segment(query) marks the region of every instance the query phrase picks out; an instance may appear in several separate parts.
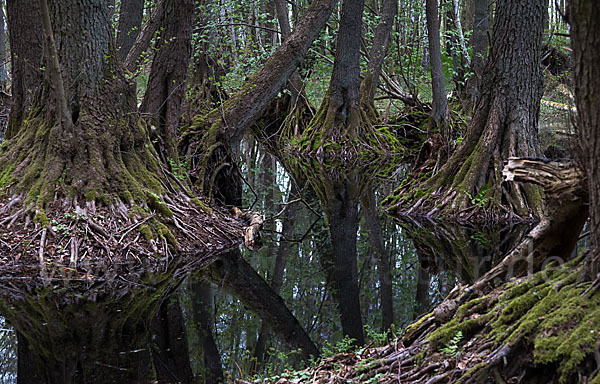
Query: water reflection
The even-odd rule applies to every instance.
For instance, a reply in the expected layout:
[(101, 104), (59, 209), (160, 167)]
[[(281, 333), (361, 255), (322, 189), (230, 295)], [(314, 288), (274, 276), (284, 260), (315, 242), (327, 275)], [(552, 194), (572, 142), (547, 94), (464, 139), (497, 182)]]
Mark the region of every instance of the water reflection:
[(451, 272), (462, 284), (471, 284), (498, 263), (502, 258), (506, 254), (520, 242), (531, 227), (526, 224), (514, 224), (487, 226), (472, 226), (460, 225), (443, 221), (434, 221), (430, 219), (407, 216), (402, 216), (399, 221), (401, 226), (409, 238), (413, 241), (421, 266), (425, 269), (434, 274), (445, 270)]

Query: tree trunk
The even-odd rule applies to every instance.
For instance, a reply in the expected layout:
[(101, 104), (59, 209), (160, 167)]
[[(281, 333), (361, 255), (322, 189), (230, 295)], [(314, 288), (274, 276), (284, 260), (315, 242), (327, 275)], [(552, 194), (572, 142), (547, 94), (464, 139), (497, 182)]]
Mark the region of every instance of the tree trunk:
[(486, 60), (488, 48), (488, 29), (490, 13), (489, 10), (489, 0), (474, 0), (473, 25), (473, 31), (470, 41), (473, 53), (472, 68), (473, 74), (467, 83), (470, 90), (473, 105), (476, 105), (480, 95), (481, 81), (483, 77), (483, 72)]
[[(511, 156), (536, 156), (538, 152), (537, 130), (540, 100), (542, 94), (541, 45), (547, 1), (541, 0), (527, 3), (527, 7), (515, 0), (503, 0), (498, 2), (490, 55), (484, 74), (482, 94), (465, 138), (444, 166), (431, 178), (415, 188), (426, 193), (415, 201), (414, 188), (405, 195), (406, 191), (398, 190), (388, 202), (392, 208), (401, 211), (411, 205), (414, 213), (437, 214), (468, 220), (480, 220), (540, 217), (542, 213), (542, 202), (539, 188), (531, 185), (501, 185), (499, 174), (500, 164)], [(532, 33), (520, 33), (515, 31), (529, 31)]]
[(431, 74), (433, 103), (431, 115), (433, 123), (428, 126), (428, 137), (434, 133), (434, 129), (438, 129), (443, 133), (448, 115), (448, 105), (445, 88), (444, 74), (442, 68), (440, 38), (440, 29), (438, 15), (438, 0), (426, 0), (426, 9), (427, 25)]
[[(7, 25), (10, 46), (12, 82), (11, 88), (12, 94), (12, 102), (8, 125), (5, 135), (5, 139), (10, 139), (16, 135), (21, 128), (23, 121), (29, 113), (35, 97), (41, 88), (43, 77), (42, 67), (43, 47), (44, 47), (42, 25), (40, 21), (40, 7), (38, 1), (31, 1), (7, 0), (6, 4), (7, 14)], [(28, 28), (23, 28), (26, 24)]]
[(373, 102), (379, 81), (379, 79), (389, 43), (389, 40), (398, 8), (398, 2), (394, 0), (384, 0), (381, 11), (380, 19), (375, 30), (373, 40), (369, 54), (369, 60), (366, 73), (361, 85), (361, 95), (363, 108), (374, 108)]
[(315, 358), (319, 356), (319, 352), (297, 320), (287, 307), (280, 296), (275, 293), (272, 289), (241, 256), (239, 250), (232, 250), (209, 267), (209, 279), (218, 286), (222, 286), (233, 295), (237, 297), (247, 307), (254, 311), (270, 328), (275, 334), (283, 340), (292, 348), (301, 350), (300, 357), (307, 362), (311, 356)]
[(190, 364), (186, 328), (178, 298), (175, 293), (174, 297), (168, 299), (162, 302), (157, 313), (154, 317), (151, 324), (151, 337), (150, 344), (152, 352), (152, 357), (158, 382), (161, 383), (178, 383), (189, 384), (193, 382), (193, 375)]
[(369, 187), (366, 191), (361, 201), (361, 210), (364, 216), (370, 244), (375, 254), (375, 258), (377, 262), (377, 269), (379, 277), (380, 305), (382, 316), (382, 325), (381, 329), (383, 333), (390, 328), (394, 321), (393, 295), (392, 278), (389, 254), (385, 248), (380, 219), (377, 212), (377, 206), (373, 187)]
[(7, 83), (8, 79), (7, 68), (6, 61), (7, 63), (6, 54), (6, 39), (5, 28), (4, 5), (4, 1), (0, 1), (0, 90), (4, 93)]
[(580, 143), (583, 153), (580, 159), (586, 176), (589, 193), (590, 211), (590, 234), (592, 245), (590, 255), (592, 254), (591, 277), (595, 278), (598, 274), (600, 263), (600, 190), (598, 186), (600, 182), (600, 167), (598, 161), (600, 157), (600, 146), (599, 142), (600, 128), (600, 99), (597, 94), (600, 89), (600, 54), (597, 47), (600, 42), (600, 27), (598, 23), (600, 16), (600, 2), (589, 0), (570, 0), (569, 6), (572, 30), (571, 37), (575, 60), (575, 95), (577, 110)]
[(429, 311), (431, 306), (430, 303), (429, 293), (430, 283), (430, 274), (426, 268), (423, 265), (421, 260), (419, 260), (416, 266), (417, 272), (416, 270), (417, 280), (415, 298), (415, 314), (417, 318)]
[(198, 279), (193, 276), (190, 279), (190, 287), (192, 294), (192, 320), (196, 327), (199, 338), (199, 344), (202, 348), (204, 368), (202, 376), (203, 383), (212, 384), (222, 382), (224, 378), (220, 355), (213, 334), (213, 328), (212, 324), (214, 320), (213, 299), (213, 294), (211, 284), (203, 279)]
[(121, 0), (117, 35), (116, 40), (118, 55), (124, 61), (134, 44), (138, 35), (139, 35), (143, 19), (144, 5), (144, 0)]
[(163, 157), (163, 161), (168, 164), (170, 160), (174, 165), (172, 170), (179, 166), (177, 144), (178, 134), (182, 112), (182, 106), (186, 91), (186, 85), (189, 62), (191, 57), (191, 44), (193, 24), (194, 6), (194, 0), (166, 0), (160, 36), (161, 45), (154, 57), (147, 88), (140, 110), (143, 114), (147, 115), (152, 124), (157, 128), (155, 137), (158, 141), (158, 151)]
[(158, 0), (156, 3), (152, 12), (142, 27), (141, 31), (137, 36), (133, 45), (130, 49), (124, 61), (125, 62), (125, 66), (131, 73), (136, 73), (140, 58), (143, 52), (149, 48), (152, 39), (161, 24), (165, 7), (166, 0)]

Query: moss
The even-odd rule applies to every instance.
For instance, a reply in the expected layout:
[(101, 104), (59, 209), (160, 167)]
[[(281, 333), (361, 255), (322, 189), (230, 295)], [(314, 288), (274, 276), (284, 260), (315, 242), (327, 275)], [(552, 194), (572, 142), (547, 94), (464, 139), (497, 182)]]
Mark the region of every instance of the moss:
[(489, 298), (485, 295), (484, 297), (476, 298), (467, 302), (459, 307), (457, 311), (457, 318), (464, 318), (468, 312), (475, 313), (487, 307), (488, 302)]
[(138, 229), (139, 231), (145, 239), (149, 241), (150, 240), (154, 239), (154, 234), (149, 225), (143, 224), (144, 225), (140, 225)]
[(10, 175), (11, 175), (13, 170), (14, 170), (14, 165), (11, 165), (2, 176), (1, 178), (0, 176), (0, 188), (7, 184), (11, 180)]
[(197, 206), (203, 211), (209, 214), (210, 214), (212, 213), (212, 209), (198, 198), (195, 197), (191, 199), (191, 202)]
[(459, 331), (463, 333), (463, 337), (467, 338), (473, 335), (478, 330), (485, 326), (492, 319), (493, 315), (491, 312), (471, 319), (462, 320), (456, 317), (433, 332), (430, 335), (428, 339), (434, 349), (439, 345), (448, 343)]
[(86, 201), (89, 202), (96, 201), (96, 200), (98, 196), (97, 191), (94, 189), (90, 189), (85, 193)]
[(144, 192), (146, 193), (147, 203), (149, 208), (157, 212), (157, 213), (166, 217), (172, 217), (173, 215), (172, 211), (171, 211), (157, 194), (147, 190)]
[(34, 218), (34, 222), (40, 224), (42, 228), (48, 227), (50, 225), (50, 221), (47, 216), (43, 210), (38, 210), (40, 211), (37, 211), (35, 216)]
[(157, 221), (154, 221), (153, 226), (160, 237), (167, 239), (168, 243), (174, 246), (178, 244), (178, 243), (175, 237), (171, 231), (162, 223)]
[(419, 319), (413, 323), (407, 326), (405, 330), (405, 334), (408, 334), (413, 332), (419, 329), (422, 325), (433, 317), (433, 312), (430, 312)]

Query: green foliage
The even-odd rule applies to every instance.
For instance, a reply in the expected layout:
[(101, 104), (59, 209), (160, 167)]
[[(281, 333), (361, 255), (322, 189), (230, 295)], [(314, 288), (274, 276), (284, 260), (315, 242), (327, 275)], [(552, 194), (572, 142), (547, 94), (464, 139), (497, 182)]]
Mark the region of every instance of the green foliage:
[(353, 344), (356, 340), (352, 338), (346, 336), (337, 342), (338, 343), (333, 344), (326, 340), (322, 349), (322, 358), (330, 357), (339, 353), (343, 353), (352, 350), (354, 346)]
[(463, 335), (461, 331), (459, 330), (445, 347), (440, 349), (440, 351), (444, 353), (446, 356), (450, 357), (454, 357), (458, 355), (459, 354), (458, 345), (462, 340), (463, 339)]

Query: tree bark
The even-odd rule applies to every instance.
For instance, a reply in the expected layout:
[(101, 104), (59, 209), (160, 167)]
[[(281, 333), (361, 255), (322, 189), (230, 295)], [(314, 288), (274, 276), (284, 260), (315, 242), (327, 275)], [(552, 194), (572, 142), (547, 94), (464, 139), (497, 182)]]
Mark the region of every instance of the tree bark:
[(481, 81), (486, 60), (488, 48), (488, 29), (490, 13), (489, 10), (488, 0), (474, 0), (473, 25), (473, 31), (470, 41), (473, 53), (472, 66), (473, 75), (468, 82), (472, 99), (472, 104), (476, 105), (478, 99), (480, 94), (479, 90), (481, 86)]
[(177, 142), (182, 112), (182, 106), (186, 91), (186, 85), (189, 62), (191, 58), (191, 42), (193, 25), (194, 5), (194, 0), (166, 0), (160, 36), (161, 45), (154, 57), (147, 88), (140, 110), (143, 114), (147, 115), (149, 119), (157, 129), (158, 151), (163, 157), (164, 163), (174, 162), (175, 167), (179, 166)]
[(124, 61), (134, 44), (138, 35), (139, 35), (143, 19), (144, 5), (144, 0), (122, 0), (120, 5), (118, 27), (116, 42), (119, 57)]
[(125, 59), (125, 66), (130, 72), (135, 73), (138, 65), (140, 57), (145, 50), (149, 48), (152, 39), (161, 24), (165, 7), (166, 0), (158, 0), (152, 12), (144, 24), (133, 45), (129, 51)]
[(152, 351), (152, 357), (157, 378), (159, 383), (178, 383), (189, 384), (193, 382), (193, 375), (190, 364), (186, 327), (181, 308), (178, 298), (176, 296), (162, 302), (157, 313), (154, 317), (151, 324), (151, 338), (150, 343)]
[(7, 83), (8, 77), (7, 68), (6, 61), (7, 63), (6, 52), (6, 37), (5, 28), (4, 5), (4, 1), (0, 1), (0, 90), (4, 91)]
[(572, 28), (571, 39), (575, 61), (575, 98), (577, 106), (577, 110), (580, 144), (583, 154), (579, 157), (586, 176), (589, 194), (591, 253), (591, 277), (595, 278), (599, 272), (600, 260), (600, 187), (600, 167), (598, 161), (600, 157), (600, 99), (597, 94), (600, 89), (600, 54), (597, 47), (600, 42), (600, 27), (597, 21), (600, 17), (600, 3), (592, 0), (570, 0), (569, 7)]
[(361, 95), (363, 108), (374, 108), (373, 103), (376, 91), (379, 83), (379, 79), (389, 43), (390, 36), (392, 31), (398, 7), (398, 2), (394, 0), (384, 0), (380, 14), (380, 19), (375, 29), (373, 40), (369, 54), (369, 60), (364, 78), (361, 85)]
[(268, 284), (241, 256), (239, 250), (233, 250), (224, 255), (222, 259), (218, 260), (209, 267), (209, 278), (215, 285), (223, 287), (233, 295), (239, 298), (242, 303), (256, 313), (270, 328), (275, 334), (283, 340), (292, 348), (301, 350), (300, 356), (304, 361), (309, 361), (310, 357), (318, 358), (319, 352), (297, 320), (287, 307), (280, 296), (276, 294)]
[[(12, 83), (11, 87), (12, 99), (8, 125), (5, 135), (5, 139), (10, 139), (16, 135), (20, 129), (24, 119), (28, 114), (33, 103), (33, 99), (39, 92), (43, 81), (42, 60), (44, 47), (42, 25), (39, 21), (41, 19), (39, 1), (32, 1), (6, 0), (7, 16), (7, 25), (10, 47)], [(27, 24), (27, 28), (22, 27)]]
[(438, 0), (426, 0), (426, 12), (429, 50), (431, 70), (432, 90), (433, 102), (431, 115), (432, 123), (428, 127), (428, 137), (434, 133), (434, 129), (439, 129), (442, 134), (448, 115), (448, 105), (445, 87), (445, 82), (442, 68), (440, 38), (440, 29), (438, 15)]

